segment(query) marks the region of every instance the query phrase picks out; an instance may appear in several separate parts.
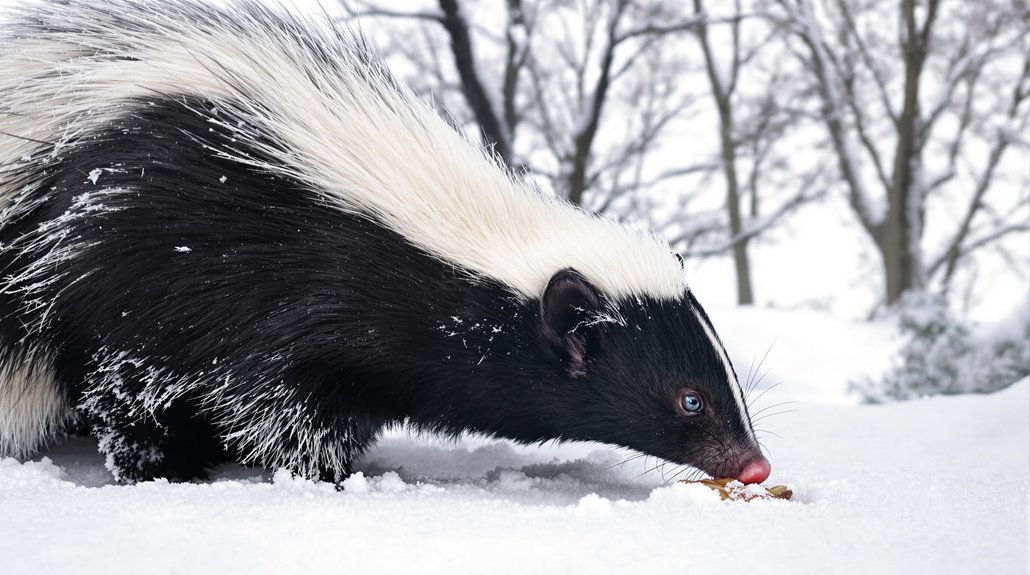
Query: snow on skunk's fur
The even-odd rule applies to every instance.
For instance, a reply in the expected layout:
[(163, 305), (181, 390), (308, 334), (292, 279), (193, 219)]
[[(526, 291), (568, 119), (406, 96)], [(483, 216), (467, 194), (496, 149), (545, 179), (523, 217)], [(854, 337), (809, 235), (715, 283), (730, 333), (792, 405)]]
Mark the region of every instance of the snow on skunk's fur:
[[(221, 458), (292, 469), (304, 475), (340, 476), (386, 425), (406, 421), (418, 427), (452, 433), (474, 430), (529, 442), (557, 438), (608, 441), (729, 474), (761, 458), (733, 369), (708, 319), (687, 289), (677, 260), (658, 237), (580, 211), (515, 178), (394, 80), (364, 41), (331, 24), (247, 1), (220, 8), (187, 1), (70, 0), (15, 11), (0, 36), (0, 456), (37, 450), (76, 411), (94, 431), (114, 473), (125, 479), (198, 476)], [(707, 420), (675, 411), (686, 387), (703, 396)], [(653, 428), (656, 409), (672, 415)]]

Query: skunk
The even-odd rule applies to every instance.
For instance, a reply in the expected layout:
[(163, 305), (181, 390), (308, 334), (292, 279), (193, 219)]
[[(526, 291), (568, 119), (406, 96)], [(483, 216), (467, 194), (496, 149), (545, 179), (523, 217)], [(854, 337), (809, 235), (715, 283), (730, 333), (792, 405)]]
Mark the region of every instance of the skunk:
[(583, 211), (536, 188), (466, 138), (394, 78), (362, 37), (326, 20), (243, 0), (217, 8), (197, 1), (65, 0), (16, 9), (0, 32), (0, 455), (29, 456), (73, 420), (89, 427), (117, 480), (203, 478), (212, 465), (226, 461), (289, 470), (306, 477), (339, 480), (388, 425), (447, 434), (474, 432), (529, 443), (551, 440), (589, 440), (618, 445), (748, 483), (766, 480), (771, 466), (761, 453), (736, 374), (711, 322), (685, 282), (679, 258), (660, 237)]

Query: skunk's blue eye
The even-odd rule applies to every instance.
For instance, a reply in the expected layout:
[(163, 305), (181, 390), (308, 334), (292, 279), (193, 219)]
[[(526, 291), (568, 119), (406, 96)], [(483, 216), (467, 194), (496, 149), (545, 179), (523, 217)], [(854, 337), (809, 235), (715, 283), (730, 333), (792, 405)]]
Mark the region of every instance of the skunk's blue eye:
[(686, 415), (694, 415), (700, 412), (703, 406), (701, 399), (695, 392), (688, 390), (681, 393), (680, 398), (680, 407)]

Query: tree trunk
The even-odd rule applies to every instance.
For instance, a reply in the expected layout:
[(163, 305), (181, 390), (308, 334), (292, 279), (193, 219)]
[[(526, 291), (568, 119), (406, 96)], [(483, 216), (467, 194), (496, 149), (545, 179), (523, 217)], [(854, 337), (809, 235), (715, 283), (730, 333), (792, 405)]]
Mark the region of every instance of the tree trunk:
[[(727, 197), (726, 205), (730, 222), (730, 237), (735, 240), (732, 248), (735, 268), (738, 300), (738, 305), (750, 305), (754, 303), (748, 254), (748, 239), (744, 234), (741, 210), (740, 190), (736, 162), (737, 145), (734, 139), (734, 125), (731, 100), (735, 77), (725, 87), (716, 66), (718, 66), (708, 42), (706, 23), (702, 22), (697, 26), (697, 34), (704, 56), (712, 95), (719, 113), (720, 126), (721, 158), (726, 183)], [(694, 0), (695, 13), (702, 16), (705, 12), (702, 0)]]
[(928, 46), (929, 34), (936, 11), (936, 1), (931, 0), (925, 22), (921, 30), (915, 21), (915, 0), (903, 0), (902, 6), (905, 23), (905, 40), (903, 44), (905, 63), (904, 105), (897, 126), (897, 137), (891, 187), (888, 193), (888, 210), (880, 247), (884, 262), (887, 305), (893, 305), (906, 291), (924, 288), (921, 255), (921, 243), (924, 196), (921, 175), (922, 163), (920, 133), (919, 84)]
[(724, 108), (720, 105), (720, 112), (722, 148), (722, 157), (727, 189), (727, 208), (730, 221), (730, 238), (741, 238), (733, 244), (733, 253), (737, 282), (738, 305), (749, 305), (754, 303), (751, 280), (749, 260), (747, 251), (748, 240), (744, 238), (740, 204), (740, 198), (738, 176), (736, 166), (736, 149), (731, 128), (732, 124), (732, 116), (728, 105)]
[(490, 95), (480, 79), (467, 23), (457, 0), (438, 0), (443, 16), (441, 22), (450, 37), (452, 53), (455, 59), (455, 65), (459, 73), (462, 89), (468, 103), (474, 114), (483, 134), (486, 144), (492, 146), (495, 153), (505, 164), (512, 165), (513, 155), (509, 133), (492, 98), (499, 95)]
[(616, 12), (611, 16), (607, 34), (607, 44), (604, 50), (600, 68), (600, 72), (586, 109), (581, 111), (581, 117), (574, 133), (574, 148), (570, 171), (566, 183), (568, 200), (578, 206), (582, 205), (584, 193), (587, 187), (587, 173), (592, 153), (592, 148), (611, 81), (611, 68), (614, 61), (614, 53), (616, 45), (616, 28), (626, 4), (618, 1), (610, 7)]
[(799, 20), (802, 38), (812, 53), (812, 68), (818, 80), (820, 93), (824, 101), (824, 117), (840, 162), (842, 173), (850, 192), (850, 203), (862, 226), (874, 241), (882, 257), (885, 283), (885, 299), (888, 306), (896, 303), (905, 292), (924, 288), (921, 241), (924, 205), (924, 193), (919, 85), (939, 0), (925, 0), (925, 19), (921, 27), (917, 24), (915, 0), (901, 0), (901, 14), (904, 28), (901, 42), (904, 64), (904, 99), (902, 111), (894, 121), (896, 137), (893, 170), (890, 180), (884, 181), (887, 209), (882, 216), (875, 211), (857, 162), (856, 147), (852, 144), (843, 121), (845, 106), (832, 74), (832, 66), (810, 0), (798, 0)]

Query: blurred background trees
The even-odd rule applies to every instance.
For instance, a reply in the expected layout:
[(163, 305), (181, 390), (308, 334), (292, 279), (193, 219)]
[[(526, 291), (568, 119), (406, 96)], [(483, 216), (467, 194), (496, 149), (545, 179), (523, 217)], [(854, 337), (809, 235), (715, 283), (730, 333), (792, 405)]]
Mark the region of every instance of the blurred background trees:
[(512, 168), (586, 210), (656, 228), (692, 263), (699, 260), (731, 262), (738, 305), (776, 301), (763, 295), (763, 276), (791, 274), (800, 293), (826, 262), (792, 260), (790, 236), (803, 227), (794, 220), (834, 222), (841, 213), (854, 224), (827, 225), (827, 241), (851, 246), (874, 262), (854, 272), (854, 287), (876, 295), (850, 314), (865, 315), (895, 306), (907, 294), (925, 294), (960, 312), (940, 315), (957, 318), (1005, 284), (1015, 310), (1027, 296), (1030, 273), (1030, 9), (1024, 0), (733, 0), (342, 0), (348, 19), (373, 33), (396, 72)]
[[(513, 0), (465, 3), (454, 0), (423, 3), (402, 12), (394, 3), (363, 1), (345, 3), (352, 18), (402, 21), (402, 40), (386, 43), (386, 53), (405, 59), (417, 89), (429, 95), (450, 115), (477, 135), (514, 169), (545, 180), (553, 190), (588, 210), (642, 222), (664, 233), (686, 258), (729, 256), (734, 259), (739, 304), (755, 302), (747, 250), (749, 243), (822, 192), (816, 184), (822, 171), (799, 165), (787, 178), (788, 148), (784, 134), (808, 122), (790, 105), (793, 95), (768, 89), (791, 81), (791, 74), (772, 69), (776, 60), (763, 52), (772, 44), (774, 27), (763, 21), (760, 35), (744, 31), (749, 21), (759, 23), (759, 14), (737, 3), (729, 13), (711, 15), (700, 1), (689, 7), (677, 2), (641, 2), (626, 0)], [(712, 108), (719, 122), (705, 127), (719, 142), (713, 151), (692, 136), (688, 143), (677, 139)], [(750, 70), (760, 86), (747, 86), (739, 79)], [(712, 46), (724, 37), (732, 39), (729, 52)]]
[[(1015, 144), (1026, 151), (1030, 60), (1026, 6), (1018, 2), (949, 2), (945, 0), (864, 2), (849, 0), (826, 1), (817, 13), (816, 0), (778, 0), (782, 12), (775, 17), (789, 33), (784, 36), (816, 85), (822, 118), (831, 137), (841, 179), (855, 215), (882, 257), (886, 302), (893, 305), (905, 292), (924, 290), (932, 280), (946, 293), (958, 264), (972, 252), (1014, 233), (1028, 232), (1026, 180), (1022, 192), (1014, 185), (995, 185), (996, 170), (1007, 149)], [(943, 201), (965, 205), (958, 223), (940, 246), (925, 246), (924, 233), (930, 202)], [(991, 217), (992, 206), (1006, 210)]]

